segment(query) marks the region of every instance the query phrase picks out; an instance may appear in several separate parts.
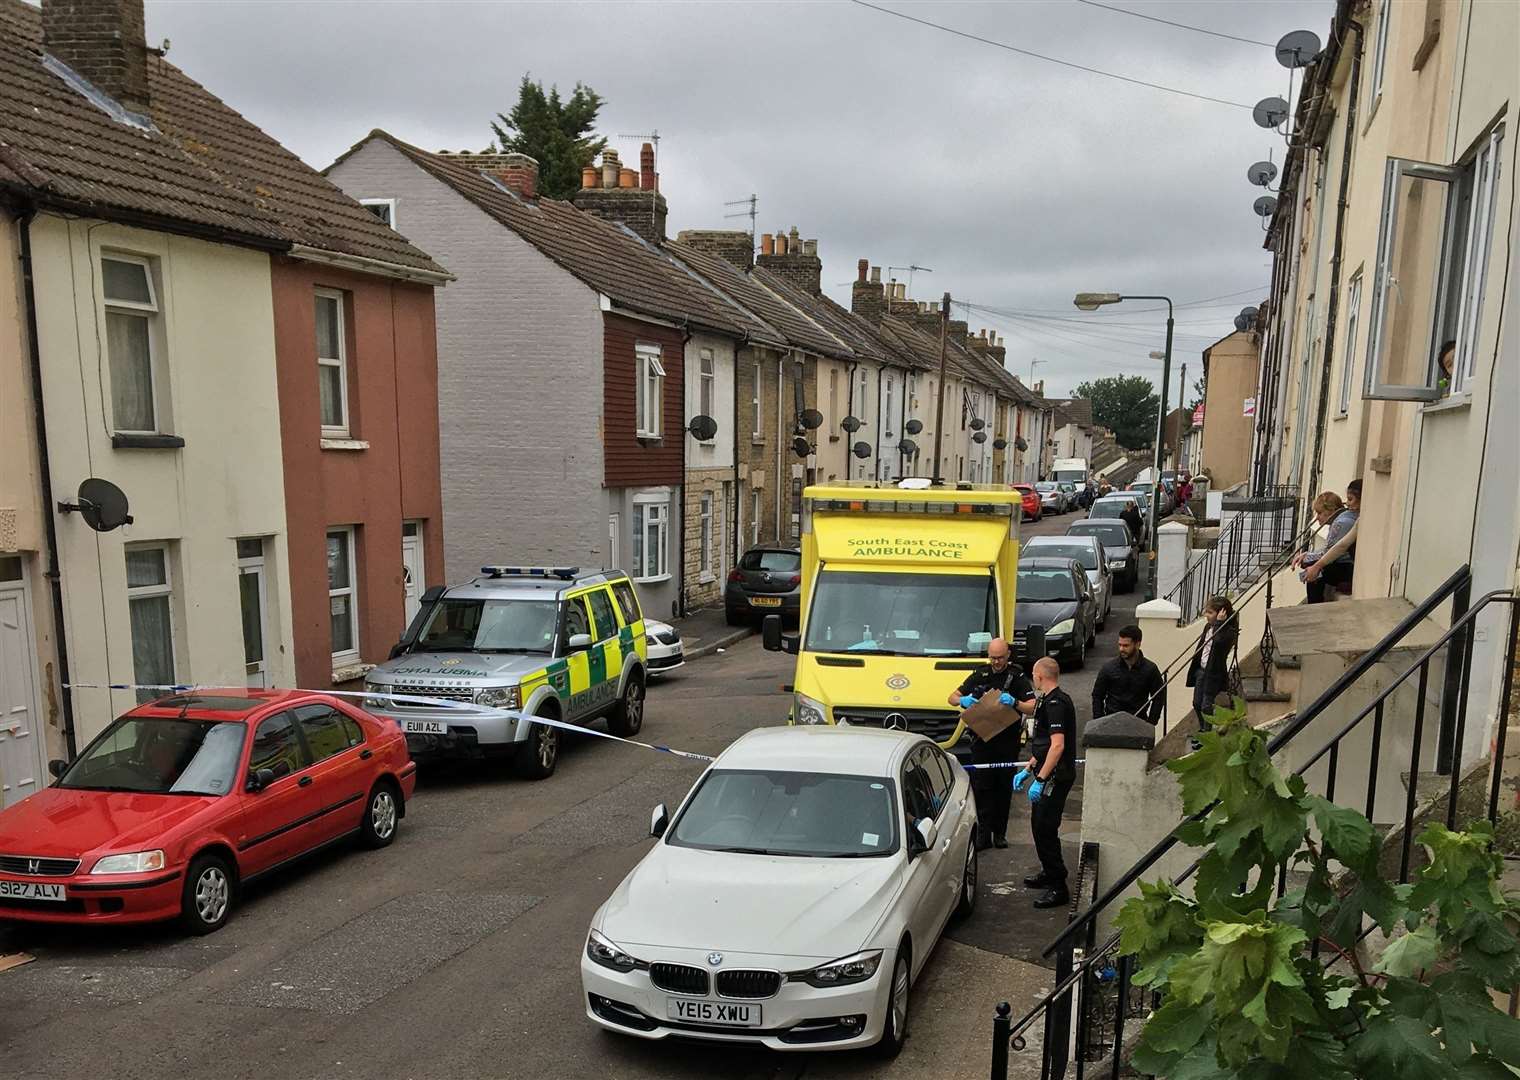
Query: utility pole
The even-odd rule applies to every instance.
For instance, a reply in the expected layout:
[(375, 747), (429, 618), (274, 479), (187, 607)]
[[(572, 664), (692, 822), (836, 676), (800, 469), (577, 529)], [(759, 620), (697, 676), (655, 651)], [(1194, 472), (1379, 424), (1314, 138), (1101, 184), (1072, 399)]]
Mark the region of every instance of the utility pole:
[[(1173, 462), (1173, 469), (1180, 472), (1182, 468), (1181, 455), (1181, 448), (1184, 424), (1190, 424), (1190, 416), (1184, 415), (1179, 418), (1179, 423), (1176, 430), (1178, 441), (1177, 445), (1174, 449), (1175, 458)], [(1186, 379), (1187, 365), (1184, 361), (1180, 366), (1179, 379), (1179, 390), (1177, 400), (1178, 407), (1186, 410)]]
[(949, 292), (945, 292), (942, 299), (939, 367), (935, 433), (934, 464), (932, 483), (937, 487), (943, 483), (941, 467), (943, 440), (943, 414), (946, 378), (948, 324), (951, 305), (951, 296)]

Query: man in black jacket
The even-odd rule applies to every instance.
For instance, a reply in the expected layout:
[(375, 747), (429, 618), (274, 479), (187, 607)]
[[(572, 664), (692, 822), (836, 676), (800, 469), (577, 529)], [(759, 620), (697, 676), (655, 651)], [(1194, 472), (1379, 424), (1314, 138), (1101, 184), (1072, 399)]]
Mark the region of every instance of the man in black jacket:
[(1157, 665), (1144, 656), (1140, 648), (1143, 633), (1136, 624), (1121, 628), (1118, 635), (1118, 656), (1105, 664), (1098, 674), (1092, 690), (1092, 716), (1096, 718), (1119, 712), (1128, 712), (1154, 725), (1160, 721), (1164, 703), (1165, 681)]
[(1014, 777), (1012, 790), (1019, 790), (1029, 781), (1032, 835), (1041, 866), (1040, 872), (1024, 879), (1025, 886), (1047, 890), (1033, 902), (1036, 908), (1062, 907), (1070, 902), (1059, 831), (1065, 804), (1076, 777), (1075, 765), (1077, 737), (1075, 707), (1070, 697), (1059, 687), (1060, 667), (1052, 658), (1042, 657), (1033, 665), (1033, 681), (1039, 697), (1027, 766)]
[(1126, 523), (1132, 534), (1136, 547), (1143, 546), (1143, 519), (1135, 501), (1131, 500), (1125, 505), (1125, 509), (1120, 513), (1120, 519)]
[[(949, 704), (964, 708), (990, 694), (1007, 696), (1021, 718), (1035, 712), (1035, 691), (1029, 680), (1018, 666), (1011, 664), (1008, 643), (1002, 638), (994, 638), (988, 644), (987, 663), (973, 670), (948, 698)], [(978, 811), (977, 847), (1007, 848), (1006, 832), (1012, 794), (1007, 770), (979, 769), (972, 771)], [(1023, 722), (1018, 720), (986, 742), (972, 733), (972, 761), (977, 764), (1014, 762), (1018, 760)]]

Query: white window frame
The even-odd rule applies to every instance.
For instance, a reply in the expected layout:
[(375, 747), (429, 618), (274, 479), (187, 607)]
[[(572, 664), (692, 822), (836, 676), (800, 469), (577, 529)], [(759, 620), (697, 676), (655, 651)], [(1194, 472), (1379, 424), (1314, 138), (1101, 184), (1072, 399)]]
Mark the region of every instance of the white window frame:
[(387, 216), (382, 222), (394, 231), (397, 227), (396, 212), (397, 199), (393, 198), (366, 198), (358, 200), (364, 207), (374, 207), (383, 206), (387, 208)]
[[(351, 416), (348, 397), (348, 387), (345, 297), (343, 291), (319, 288), (314, 290), (313, 305), (319, 300), (331, 300), (336, 304), (338, 357), (321, 357), (320, 340), (315, 341), (318, 347), (317, 363), (319, 370), (324, 367), (336, 367), (339, 373), (339, 404), (341, 412), (341, 423), (336, 425), (321, 423), (321, 436), (327, 438), (349, 438), (351, 430)], [(320, 379), (318, 389), (319, 422), (321, 405)], [(314, 339), (317, 339), (314, 320)]]
[(713, 523), (713, 495), (707, 491), (699, 495), (699, 540), (700, 580), (707, 583), (715, 579), (712, 570)]
[(328, 589), (329, 605), (329, 628), (331, 620), (331, 600), (339, 596), (347, 596), (350, 600), (348, 606), (352, 649), (332, 652), (332, 663), (334, 670), (360, 661), (362, 646), (360, 638), (359, 606), (358, 589), (356, 583), (357, 571), (355, 527), (351, 526), (333, 526), (326, 528), (324, 536), (324, 568), (327, 541), (335, 535), (342, 534), (345, 543), (349, 578), (347, 586)]
[(1474, 372), (1495, 222), (1503, 129), (1501, 125), (1488, 134), (1472, 161), (1472, 190), (1469, 204), (1468, 227), (1459, 287), (1462, 291), (1455, 337), (1457, 344), (1453, 365), (1451, 393), (1460, 393), (1467, 390)]
[(1346, 323), (1345, 337), (1342, 352), (1342, 371), (1337, 413), (1339, 418), (1348, 417), (1353, 381), (1353, 376), (1357, 352), (1359, 328), (1359, 316), (1363, 283), (1363, 271), (1359, 268), (1351, 278), (1347, 294)]
[(829, 371), (829, 388), (828, 393), (829, 411), (828, 422), (832, 430), (837, 421), (841, 419), (838, 410), (838, 384), (839, 369), (831, 367)]
[(760, 362), (756, 362), (753, 366), (753, 380), (752, 391), (753, 421), (752, 440), (758, 442), (763, 440), (761, 402), (762, 375)]
[[(154, 260), (150, 257), (112, 250), (101, 251), (102, 299), (105, 312), (145, 316), (147, 322), (149, 399), (152, 410), (152, 425), (147, 429), (127, 428), (116, 425), (113, 406), (112, 431), (125, 434), (157, 434), (163, 430), (162, 411), (159, 397), (160, 361), (158, 343), (159, 321), (162, 315), (155, 275)], [(148, 303), (104, 298), (104, 264), (107, 260), (142, 266), (149, 295)], [(107, 370), (111, 369), (110, 358), (107, 354)]]
[(716, 399), (716, 368), (714, 355), (711, 349), (704, 348), (699, 351), (698, 396), (698, 412), (702, 415), (712, 417)]
[[(140, 586), (127, 585), (126, 590), (130, 620), (130, 608), (133, 600), (167, 597), (168, 601), (168, 645), (171, 682), (177, 682), (179, 673), (177, 649), (178, 619), (174, 597), (174, 565), (172, 544), (168, 542), (150, 542), (125, 545), (123, 558), (125, 563), (126, 553), (152, 551), (158, 551), (162, 553), (164, 570), (164, 582), (160, 584)], [(162, 695), (159, 691), (138, 691), (140, 700), (151, 700)]]
[(1381, 99), (1386, 68), (1391, 10), (1391, 0), (1380, 0), (1377, 16), (1377, 26), (1374, 45), (1367, 111), (1367, 125), (1371, 123)]
[(662, 360), (662, 350), (659, 344), (640, 342), (635, 344), (636, 364), (636, 428), (638, 438), (655, 439), (661, 438), (663, 413), (662, 403), (666, 373)]
[(751, 488), (751, 546), (758, 546), (760, 542), (760, 537), (762, 513), (762, 503), (763, 491), (758, 488)]
[[(669, 580), (671, 576), (669, 562), (671, 493), (667, 490), (638, 493), (633, 500), (633, 526), (639, 539), (634, 551), (634, 563), (630, 574), (637, 583), (654, 583)], [(650, 553), (647, 541), (650, 510), (658, 510), (657, 520), (659, 541), (657, 565), (650, 567)]]
[(893, 406), (894, 387), (891, 375), (884, 375), (885, 385), (884, 391), (885, 399), (884, 417), (882, 426), (886, 438), (893, 438), (892, 430), (894, 413)]

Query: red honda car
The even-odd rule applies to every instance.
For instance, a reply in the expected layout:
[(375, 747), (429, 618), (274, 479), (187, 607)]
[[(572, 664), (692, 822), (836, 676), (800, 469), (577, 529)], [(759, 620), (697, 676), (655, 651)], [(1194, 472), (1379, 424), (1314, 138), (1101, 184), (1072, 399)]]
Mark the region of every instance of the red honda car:
[(1023, 483), (1016, 483), (1011, 485), (1015, 491), (1019, 492), (1022, 498), (1023, 520), (1036, 522), (1041, 519), (1043, 504), (1040, 494), (1032, 485)]
[(415, 785), (415, 768), (400, 729), (332, 696), (302, 691), (214, 690), (173, 695), (135, 708), (112, 723), (71, 763), (53, 762), (56, 783), (0, 813), (0, 919), (69, 923), (143, 922), (179, 918), (192, 933), (208, 934), (226, 923), (243, 883), (323, 846), (351, 837), (377, 849), (391, 843)]

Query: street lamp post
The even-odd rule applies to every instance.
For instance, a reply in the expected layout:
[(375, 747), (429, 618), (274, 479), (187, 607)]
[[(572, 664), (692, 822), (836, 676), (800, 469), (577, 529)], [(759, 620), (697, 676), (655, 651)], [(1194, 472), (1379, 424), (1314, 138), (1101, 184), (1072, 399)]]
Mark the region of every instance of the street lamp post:
[(1168, 401), (1168, 389), (1174, 327), (1173, 301), (1167, 296), (1109, 293), (1078, 293), (1074, 300), (1075, 307), (1085, 311), (1093, 311), (1099, 307), (1128, 300), (1145, 300), (1164, 301), (1167, 306), (1166, 335), (1160, 389), (1160, 401), (1153, 447), (1153, 470), (1151, 502), (1149, 549), (1146, 595), (1147, 600), (1156, 600), (1157, 582), (1157, 558), (1159, 515), (1161, 484), (1161, 444)]

